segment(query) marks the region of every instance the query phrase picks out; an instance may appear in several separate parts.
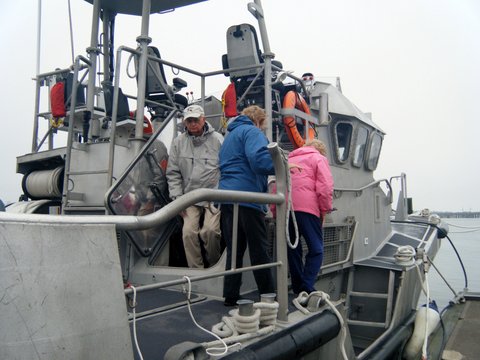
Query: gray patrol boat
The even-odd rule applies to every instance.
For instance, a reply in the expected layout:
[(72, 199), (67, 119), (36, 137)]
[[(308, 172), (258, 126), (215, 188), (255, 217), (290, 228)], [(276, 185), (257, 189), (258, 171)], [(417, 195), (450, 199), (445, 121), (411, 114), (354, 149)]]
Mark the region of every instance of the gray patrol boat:
[[(339, 85), (315, 81), (310, 73), (301, 78), (285, 70), (270, 48), (264, 11), (260, 0), (247, 4), (253, 24), (234, 24), (226, 30), (225, 56), (211, 61), (215, 69), (204, 73), (162, 57), (148, 26), (180, 6), (202, 7), (199, 0), (87, 0), (92, 6), (90, 47), (68, 67), (37, 75), (31, 152), (17, 158), (17, 172), (23, 174), (23, 199), (0, 214), (1, 239), (0, 248), (1, 309), (0, 314), (0, 358), (5, 359), (342, 359), (398, 359), (412, 334), (419, 300), (425, 288), (429, 261), (434, 258), (447, 231), (441, 220), (428, 212), (412, 215), (405, 174), (386, 179), (374, 179), (385, 132), (343, 95)], [(266, 134), (275, 169), (276, 194), (197, 189), (171, 202), (166, 189), (165, 167), (171, 140), (183, 130), (181, 112), (191, 102), (202, 105), (212, 126), (224, 133), (229, 111), (237, 112), (254, 103), (264, 108), (269, 116)], [(289, 181), (285, 155), (310, 136), (324, 141), (335, 184), (333, 210), (324, 220), (324, 261), (316, 283), (317, 292), (296, 297), (291, 291), (288, 271), (286, 226), (289, 210), (286, 200)], [(181, 211), (199, 201), (234, 202), (234, 219), (241, 201), (276, 205), (276, 217), (266, 216), (272, 263), (225, 269), (226, 255), (204, 269), (187, 268), (181, 238)], [(136, 49), (116, 43), (115, 20), (124, 15), (141, 17)], [(243, 272), (242, 296), (245, 300), (231, 311), (223, 305), (222, 291), (224, 275)], [(270, 267), (275, 275), (275, 294), (257, 294), (252, 270)], [(209, 83), (222, 81), (228, 87), (223, 100), (209, 94)], [(419, 358), (431, 328), (424, 335), (405, 357)], [(201, 96), (181, 95), (182, 91), (194, 89)], [(128, 87), (126, 65), (135, 85)], [(254, 322), (253, 330), (244, 330), (242, 323)], [(56, 146), (63, 137), (67, 146)]]

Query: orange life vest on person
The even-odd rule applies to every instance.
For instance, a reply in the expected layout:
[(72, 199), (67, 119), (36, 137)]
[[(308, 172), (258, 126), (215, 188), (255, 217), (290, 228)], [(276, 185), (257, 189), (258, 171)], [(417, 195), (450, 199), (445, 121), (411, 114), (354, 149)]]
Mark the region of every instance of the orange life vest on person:
[[(301, 147), (305, 144), (305, 140), (298, 130), (296, 124), (296, 120), (294, 116), (284, 116), (283, 120), (288, 138), (295, 148)], [(295, 108), (302, 111), (307, 114), (311, 115), (310, 109), (304, 98), (300, 94), (293, 90), (290, 90), (285, 96), (283, 100), (283, 108), (291, 109)], [(313, 139), (315, 135), (315, 130), (309, 126), (308, 139)]]

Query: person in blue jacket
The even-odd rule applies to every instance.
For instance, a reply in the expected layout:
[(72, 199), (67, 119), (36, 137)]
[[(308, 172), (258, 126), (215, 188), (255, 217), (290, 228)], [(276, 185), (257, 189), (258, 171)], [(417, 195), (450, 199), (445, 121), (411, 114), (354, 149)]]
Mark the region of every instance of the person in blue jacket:
[[(219, 158), (220, 176), (219, 189), (258, 192), (267, 192), (267, 177), (274, 174), (273, 162), (267, 148), (268, 140), (262, 131), (265, 125), (266, 113), (262, 108), (254, 105), (244, 109), (241, 115), (235, 118), (227, 127), (228, 133), (220, 149)], [(250, 203), (239, 203), (236, 267), (240, 269), (243, 265), (243, 256), (248, 245), (249, 253), (252, 266), (271, 262), (271, 258), (268, 252), (267, 232), (265, 223), (266, 205)], [(223, 203), (221, 207), (221, 228), (227, 247), (226, 271), (231, 268), (232, 254), (233, 205)], [(241, 273), (225, 276), (223, 293), (226, 306), (234, 306), (240, 297)], [(260, 294), (275, 292), (271, 268), (254, 271), (254, 276)]]

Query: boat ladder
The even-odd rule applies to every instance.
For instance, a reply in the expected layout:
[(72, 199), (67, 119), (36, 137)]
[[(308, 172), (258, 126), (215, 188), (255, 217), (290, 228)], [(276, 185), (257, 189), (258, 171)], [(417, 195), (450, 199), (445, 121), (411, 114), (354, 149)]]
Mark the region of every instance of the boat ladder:
[[(392, 270), (378, 269), (366, 267), (360, 267), (350, 271), (347, 287), (348, 287), (346, 305), (348, 310), (347, 321), (348, 325), (354, 325), (372, 328), (388, 328), (392, 318), (394, 292), (395, 274)], [(364, 274), (369, 273), (368, 279), (364, 276), (356, 276), (355, 272), (361, 269)], [(372, 275), (378, 281), (372, 281)]]

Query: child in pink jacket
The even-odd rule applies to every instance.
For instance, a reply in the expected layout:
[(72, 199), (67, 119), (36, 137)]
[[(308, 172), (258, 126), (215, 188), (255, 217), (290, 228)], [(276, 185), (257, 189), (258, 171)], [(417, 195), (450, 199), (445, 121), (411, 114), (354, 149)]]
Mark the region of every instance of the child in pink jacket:
[[(317, 138), (306, 142), (304, 146), (293, 151), (289, 155), (289, 163), (296, 165), (300, 168), (291, 168), (292, 200), (292, 207), (294, 211), (299, 232), (306, 242), (308, 249), (304, 265), (302, 259), (302, 246), (300, 241), (295, 249), (288, 248), (288, 259), (293, 291), (296, 295), (302, 291), (310, 292), (315, 291), (314, 285), (323, 260), (323, 239), (322, 222), (325, 214), (332, 210), (333, 180), (327, 158), (325, 157), (326, 151), (325, 145)], [(292, 221), (290, 221), (290, 238), (294, 239), (295, 235)]]

